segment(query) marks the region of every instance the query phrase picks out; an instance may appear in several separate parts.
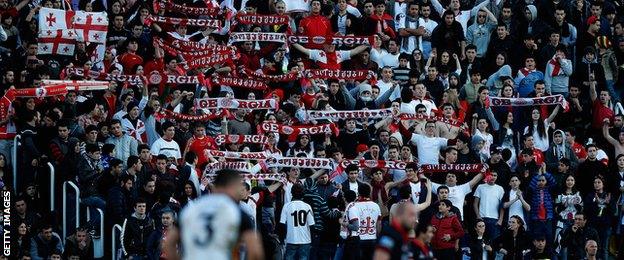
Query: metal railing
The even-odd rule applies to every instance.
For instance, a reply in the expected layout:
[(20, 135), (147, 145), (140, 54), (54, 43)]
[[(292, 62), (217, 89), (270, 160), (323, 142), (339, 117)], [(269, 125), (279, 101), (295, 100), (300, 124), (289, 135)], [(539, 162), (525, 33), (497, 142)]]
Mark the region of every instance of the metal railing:
[[(97, 211), (100, 216), (100, 238), (94, 239), (93, 238), (94, 248), (94, 258), (100, 258), (104, 256), (104, 222), (104, 213), (102, 209), (96, 208)], [(86, 211), (87, 213), (87, 222), (91, 221), (91, 216), (90, 211), (91, 213), (91, 207), (87, 207)]]
[(13, 188), (14, 190), (18, 190), (17, 183), (17, 175), (18, 177), (17, 170), (17, 152), (18, 148), (19, 140), (21, 140), (21, 136), (20, 135), (16, 135), (13, 141), (12, 154), (12, 161), (13, 181)]
[(63, 241), (65, 241), (67, 234), (67, 186), (71, 187), (75, 192), (75, 228), (78, 228), (80, 224), (80, 214), (79, 216), (80, 208), (80, 203), (79, 199), (80, 195), (80, 191), (78, 187), (74, 183), (70, 181), (66, 181), (63, 185), (63, 210), (62, 214), (63, 228), (62, 233), (63, 237)]
[(118, 254), (117, 253), (118, 250), (117, 245), (117, 240), (119, 235), (120, 237), (122, 230), (122, 226), (118, 224), (115, 224), (112, 229), (111, 241), (112, 259), (117, 260), (118, 258), (117, 259)]
[(53, 212), (54, 212), (55, 208), (55, 169), (52, 163), (48, 161), (47, 165), (49, 169), (50, 173), (50, 211)]

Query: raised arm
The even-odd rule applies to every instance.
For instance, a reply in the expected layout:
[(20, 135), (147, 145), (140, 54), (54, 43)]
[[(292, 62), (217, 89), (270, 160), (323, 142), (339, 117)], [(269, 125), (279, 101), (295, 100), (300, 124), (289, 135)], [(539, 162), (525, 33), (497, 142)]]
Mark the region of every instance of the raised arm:
[(309, 57), (310, 55), (310, 50), (304, 47), (297, 43), (295, 43), (291, 45), (293, 47), (304, 54), (305, 54), (306, 57)]
[(470, 180), (469, 183), (470, 188), (472, 189), (484, 178), (484, 174), (483, 173), (479, 173)]
[[(498, 21), (494, 14), (484, 5), (482, 9), (481, 10), (485, 11), (487, 13), (489, 21), (494, 24), (498, 24)], [(483, 1), (486, 2), (488, 1)]]
[(487, 5), (489, 1), (488, 0), (484, 0), (479, 4), (473, 7), (470, 12), (470, 17), (473, 17), (479, 10), (483, 8)]
[(559, 106), (558, 104), (551, 114), (547, 119), (547, 123), (549, 124), (554, 121), (555, 118), (559, 112), (560, 108), (560, 104)]
[(431, 0), (431, 3), (434, 8), (441, 17), (445, 11), (444, 8), (438, 0)]
[(593, 76), (590, 76), (590, 83), (589, 81), (590, 91), (589, 89), (591, 101), (594, 102), (597, 98), (596, 86), (596, 82), (594, 78), (593, 80)]
[(494, 131), (498, 131), (500, 127), (500, 124), (496, 119), (492, 111), (491, 107), (488, 107), (486, 110), (486, 114), (489, 120), (492, 124), (492, 129), (493, 127)]
[(368, 47), (367, 45), (361, 45), (353, 49), (349, 52), (351, 58), (359, 54), (369, 48)]
[(432, 193), (433, 192), (431, 189), (432, 185), (431, 181), (427, 178), (425, 176), (426, 181), (427, 193), (426, 200), (422, 203), (416, 205), (416, 208), (418, 212), (424, 210), (429, 207), (431, 203)]
[(603, 122), (603, 125), (602, 130), (603, 136), (610, 144), (614, 146), (618, 146), (619, 144), (619, 142), (610, 135), (608, 129), (609, 119), (607, 118), (605, 118)]

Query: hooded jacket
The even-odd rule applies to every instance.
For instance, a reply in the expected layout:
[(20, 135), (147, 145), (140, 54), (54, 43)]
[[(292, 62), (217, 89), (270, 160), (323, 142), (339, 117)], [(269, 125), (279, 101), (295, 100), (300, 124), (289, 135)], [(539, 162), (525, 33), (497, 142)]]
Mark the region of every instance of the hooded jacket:
[[(556, 172), (558, 165), (560, 155), (562, 158), (566, 158), (570, 160), (572, 169), (576, 168), (578, 164), (578, 159), (572, 148), (563, 140), (562, 144), (558, 145), (551, 143), (550, 147), (545, 153), (545, 160), (547, 167), (547, 172)], [(553, 134), (553, 136), (558, 133), (565, 137), (564, 131), (560, 130), (556, 130)]]
[(466, 44), (474, 44), (477, 48), (477, 57), (481, 58), (485, 57), (493, 30), (496, 28), (497, 24), (489, 20), (488, 16), (483, 24), (478, 24), (478, 12), (473, 15), (474, 23), (467, 28), (466, 35)]
[[(432, 240), (431, 245), (435, 250), (450, 249), (455, 247), (455, 241), (460, 238), (464, 235), (464, 231), (458, 218), (453, 212), (449, 211), (449, 213), (445, 216), (439, 213), (432, 217), (430, 224), (435, 227), (436, 231)], [(451, 238), (449, 241), (445, 241), (442, 239), (445, 234), (449, 234)]]
[(551, 93), (567, 93), (568, 91), (569, 79), (573, 72), (572, 64), (571, 60), (563, 58), (558, 61), (554, 55), (547, 63), (545, 72), (544, 77), (546, 92)]

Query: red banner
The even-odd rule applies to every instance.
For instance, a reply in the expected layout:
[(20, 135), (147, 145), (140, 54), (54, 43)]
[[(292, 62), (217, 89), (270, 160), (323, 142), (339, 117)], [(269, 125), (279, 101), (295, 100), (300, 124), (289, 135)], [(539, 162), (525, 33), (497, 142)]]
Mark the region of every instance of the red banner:
[(154, 117), (158, 118), (162, 118), (178, 120), (185, 121), (195, 121), (204, 122), (218, 118), (223, 116), (225, 112), (221, 111), (217, 113), (213, 113), (200, 115), (192, 115), (177, 113), (170, 110), (164, 109)]
[(288, 167), (303, 168), (322, 169), (326, 169), (330, 170), (334, 168), (333, 167), (331, 160), (327, 159), (311, 158), (289, 157), (283, 157), (279, 158), (272, 158), (265, 161), (267, 167)]
[(304, 71), (303, 74), (308, 78), (333, 79), (354, 80), (358, 80), (375, 79), (375, 72), (367, 70), (332, 70), (324, 69), (322, 70), (310, 69)]
[(300, 73), (292, 72), (286, 74), (278, 75), (267, 75), (259, 73), (243, 67), (240, 67), (239, 72), (244, 75), (250, 78), (264, 81), (279, 82), (288, 82), (296, 80), (300, 78)]
[(349, 119), (351, 118), (362, 119), (366, 118), (371, 119), (376, 119), (389, 117), (393, 117), (392, 109), (378, 109), (374, 110), (367, 110), (337, 111), (315, 110), (306, 110), (306, 120), (318, 120), (325, 119), (332, 120)]
[(429, 116), (421, 114), (408, 114), (404, 113), (399, 115), (400, 120), (420, 120), (437, 121), (442, 122), (446, 124), (458, 127), (461, 127), (462, 123), (459, 121), (455, 119), (449, 119), (439, 116)]
[(157, 0), (153, 2), (154, 13), (159, 13), (160, 9), (164, 9), (168, 11), (188, 15), (198, 16), (203, 15), (214, 16), (223, 15), (224, 11), (218, 8), (202, 7), (189, 7), (184, 5), (176, 4), (171, 1), (165, 0)]

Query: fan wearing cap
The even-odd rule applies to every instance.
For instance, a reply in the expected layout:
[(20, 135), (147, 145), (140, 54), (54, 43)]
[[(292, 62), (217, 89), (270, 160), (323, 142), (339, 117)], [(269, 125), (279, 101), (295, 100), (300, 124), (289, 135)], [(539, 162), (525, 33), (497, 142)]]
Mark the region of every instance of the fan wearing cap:
[[(366, 83), (363, 83), (354, 88), (350, 91), (351, 95), (346, 95), (347, 107), (357, 110), (360, 110), (365, 108), (370, 109), (378, 109), (388, 100), (398, 85), (395, 84), (387, 91), (382, 95), (374, 99), (372, 96), (372, 91), (373, 89), (371, 85)], [(358, 93), (354, 99), (354, 93)]]
[(341, 69), (341, 63), (348, 60), (362, 52), (369, 47), (365, 45), (361, 45), (353, 49), (349, 50), (342, 50), (336, 51), (336, 46), (331, 38), (328, 36), (322, 46), (323, 48), (322, 50), (316, 49), (309, 49), (301, 45), (296, 43), (291, 45), (296, 49), (301, 52), (311, 60), (316, 62), (317, 65), (322, 69), (328, 69), (337, 70)]
[(596, 39), (600, 33), (601, 21), (599, 17), (593, 15), (588, 17), (586, 21), (587, 30), (580, 35), (576, 43), (577, 51), (581, 55), (583, 54), (577, 50), (583, 50), (587, 47), (593, 47), (596, 41)]

